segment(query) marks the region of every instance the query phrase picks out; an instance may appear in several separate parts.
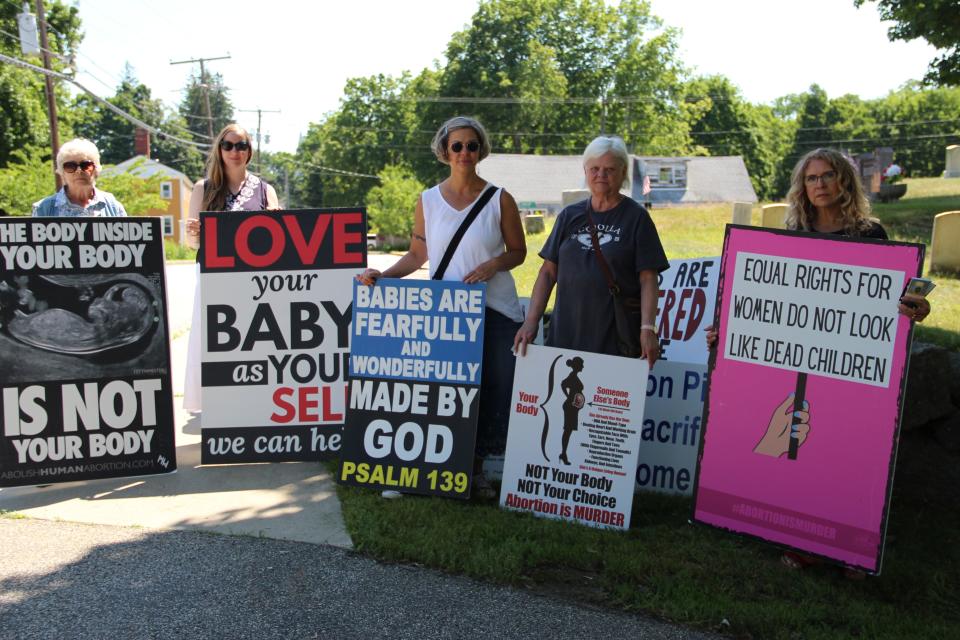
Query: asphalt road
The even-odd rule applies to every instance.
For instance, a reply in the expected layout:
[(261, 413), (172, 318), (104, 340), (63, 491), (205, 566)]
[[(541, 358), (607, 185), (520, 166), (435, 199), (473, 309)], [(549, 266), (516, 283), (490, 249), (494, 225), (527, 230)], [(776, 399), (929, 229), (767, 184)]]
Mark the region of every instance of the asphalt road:
[(592, 608), (411, 566), (385, 565), (337, 547), (250, 537), (216, 535), (187, 531), (161, 531), (25, 519), (0, 518), (0, 638), (5, 640), (43, 638), (176, 638), (401, 638), (605, 638), (693, 639), (714, 637), (642, 617)]

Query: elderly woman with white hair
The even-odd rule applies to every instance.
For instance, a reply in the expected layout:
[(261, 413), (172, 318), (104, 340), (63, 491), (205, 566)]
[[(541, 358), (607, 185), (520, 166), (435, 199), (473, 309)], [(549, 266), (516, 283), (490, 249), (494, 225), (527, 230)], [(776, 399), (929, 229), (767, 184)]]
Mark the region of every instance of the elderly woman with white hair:
[(627, 182), (629, 159), (623, 139), (602, 136), (593, 140), (584, 151), (583, 162), (586, 183), (591, 194), (588, 199), (568, 206), (558, 216), (550, 236), (539, 254), (543, 260), (532, 294), (525, 320), (514, 339), (514, 347), (522, 356), (537, 333), (537, 327), (553, 288), (557, 285), (557, 295), (545, 342), (549, 346), (622, 356), (615, 319), (614, 300), (610, 279), (625, 299), (639, 302), (640, 320), (639, 333), (640, 357), (646, 358), (652, 367), (659, 355), (659, 344), (655, 327), (658, 296), (658, 274), (669, 266), (653, 221), (644, 206), (619, 192)]
[(94, 143), (85, 139), (79, 138), (70, 141), (61, 146), (56, 158), (57, 170), (63, 181), (63, 186), (61, 190), (33, 205), (32, 216), (91, 216), (102, 217), (127, 215), (125, 209), (111, 193), (96, 189), (96, 179), (101, 172), (100, 153)]

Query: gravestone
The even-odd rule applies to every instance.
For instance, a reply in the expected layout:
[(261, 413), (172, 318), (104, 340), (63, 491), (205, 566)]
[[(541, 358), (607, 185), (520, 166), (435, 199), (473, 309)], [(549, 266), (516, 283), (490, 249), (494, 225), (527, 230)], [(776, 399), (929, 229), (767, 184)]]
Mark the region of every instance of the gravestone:
[(946, 147), (946, 163), (945, 170), (943, 174), (943, 178), (953, 178), (960, 177), (960, 145), (951, 145)]
[(960, 211), (952, 211), (937, 214), (934, 219), (931, 247), (931, 270), (960, 272)]
[(761, 216), (761, 227), (770, 228), (785, 229), (785, 219), (788, 209), (788, 205), (780, 203), (763, 205)]
[(565, 207), (571, 204), (584, 200), (590, 196), (590, 191), (586, 189), (575, 189), (571, 190), (566, 190), (562, 191), (562, 206)]
[(545, 225), (543, 215), (537, 214), (531, 214), (523, 217), (526, 234), (534, 234), (543, 232), (545, 229)]
[(733, 202), (733, 213), (732, 220), (733, 224), (747, 225), (751, 225), (752, 203), (740, 202)]

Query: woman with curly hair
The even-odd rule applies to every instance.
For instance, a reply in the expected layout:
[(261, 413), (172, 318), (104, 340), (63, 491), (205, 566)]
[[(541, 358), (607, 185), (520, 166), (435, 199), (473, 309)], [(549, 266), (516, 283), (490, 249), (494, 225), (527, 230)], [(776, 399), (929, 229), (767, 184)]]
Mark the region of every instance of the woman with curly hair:
[(790, 189), (787, 196), (789, 207), (786, 219), (786, 228), (793, 230), (810, 231), (879, 239), (887, 239), (887, 234), (881, 225), (871, 217), (871, 207), (854, 166), (846, 157), (836, 150), (820, 148), (806, 154), (797, 164), (792, 172)]

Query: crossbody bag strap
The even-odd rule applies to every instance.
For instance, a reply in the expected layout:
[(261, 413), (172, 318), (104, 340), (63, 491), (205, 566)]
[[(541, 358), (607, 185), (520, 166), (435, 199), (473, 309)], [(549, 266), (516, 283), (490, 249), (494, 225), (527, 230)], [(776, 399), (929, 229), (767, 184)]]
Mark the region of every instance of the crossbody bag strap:
[(588, 199), (586, 210), (587, 221), (592, 243), (597, 261), (607, 281), (610, 292), (614, 295), (619, 295), (620, 289), (616, 282), (607, 262), (601, 250), (597, 235), (596, 226), (591, 215), (591, 205)]
[(496, 186), (490, 185), (475, 203), (453, 236), (432, 278), (435, 280), (441, 280), (452, 258), (455, 251), (469, 227), (489, 201), (497, 190)]

